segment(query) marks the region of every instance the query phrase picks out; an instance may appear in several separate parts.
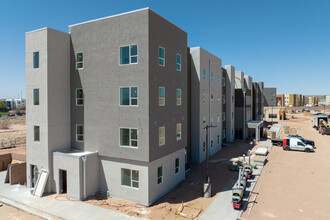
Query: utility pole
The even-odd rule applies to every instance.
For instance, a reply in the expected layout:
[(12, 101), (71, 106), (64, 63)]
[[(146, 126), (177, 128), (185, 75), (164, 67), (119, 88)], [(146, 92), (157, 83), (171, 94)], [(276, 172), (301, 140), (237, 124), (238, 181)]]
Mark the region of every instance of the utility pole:
[(208, 132), (209, 128), (218, 127), (211, 124), (212, 125), (206, 125), (204, 129), (206, 130), (206, 176), (204, 186), (204, 197), (211, 197), (211, 186), (209, 174), (208, 169), (208, 159), (209, 155), (208, 148), (209, 150), (208, 141), (209, 143), (208, 136)]

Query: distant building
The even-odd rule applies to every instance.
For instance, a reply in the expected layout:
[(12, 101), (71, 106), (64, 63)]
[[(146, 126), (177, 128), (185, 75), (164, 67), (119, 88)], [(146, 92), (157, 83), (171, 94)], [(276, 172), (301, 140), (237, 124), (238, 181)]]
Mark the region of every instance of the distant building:
[(17, 109), (21, 109), (26, 107), (26, 99), (2, 99), (1, 102), (2, 100), (5, 104), (8, 110)]
[(264, 88), (264, 106), (267, 107), (272, 106), (276, 106), (276, 88)]
[(284, 120), (286, 116), (286, 112), (285, 108), (281, 107), (265, 107), (264, 110), (264, 121), (271, 122), (278, 122), (280, 120)]

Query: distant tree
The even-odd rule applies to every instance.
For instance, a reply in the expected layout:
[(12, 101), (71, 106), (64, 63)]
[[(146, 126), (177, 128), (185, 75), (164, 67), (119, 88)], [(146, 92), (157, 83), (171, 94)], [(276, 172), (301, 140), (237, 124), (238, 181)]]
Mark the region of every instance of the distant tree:
[(2, 101), (0, 101), (0, 111), (6, 111), (7, 109), (7, 108), (4, 102)]

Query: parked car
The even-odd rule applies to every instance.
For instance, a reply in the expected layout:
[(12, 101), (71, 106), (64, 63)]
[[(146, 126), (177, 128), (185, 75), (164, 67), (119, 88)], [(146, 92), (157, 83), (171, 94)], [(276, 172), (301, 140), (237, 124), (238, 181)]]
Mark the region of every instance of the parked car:
[(12, 117), (16, 115), (14, 114), (10, 113), (9, 112), (8, 117)]
[(314, 147), (315, 146), (315, 142), (311, 140), (304, 139), (302, 136), (296, 135), (290, 135), (292, 136), (287, 136), (287, 138), (295, 138), (299, 139), (305, 143), (306, 144), (312, 145)]
[(306, 144), (301, 140), (297, 138), (284, 138), (283, 141), (283, 149), (286, 150), (293, 150), (309, 152), (314, 152), (314, 147), (312, 145)]

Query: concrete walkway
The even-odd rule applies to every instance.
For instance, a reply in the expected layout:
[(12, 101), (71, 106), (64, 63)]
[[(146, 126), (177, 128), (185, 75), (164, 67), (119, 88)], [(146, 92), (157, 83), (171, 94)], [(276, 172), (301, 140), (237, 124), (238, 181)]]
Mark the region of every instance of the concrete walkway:
[(4, 182), (6, 171), (2, 171), (4, 172), (0, 172), (0, 202), (19, 209), (28, 213), (36, 215), (41, 217), (45, 219), (59, 219), (74, 220), (78, 219), (81, 220), (100, 219), (123, 220), (137, 220), (138, 218), (131, 217), (118, 212), (96, 206), (84, 202), (73, 200), (57, 200), (55, 195), (45, 196), (41, 198), (34, 196), (30, 194), (30, 189), (24, 186), (20, 185), (14, 185), (4, 184)]
[[(199, 219), (200, 220), (216, 220), (220, 219), (225, 220), (235, 220), (240, 218), (242, 212), (246, 209), (249, 198), (261, 173), (264, 166), (257, 165), (257, 169), (253, 169), (253, 177), (247, 181), (246, 191), (243, 198), (243, 204), (241, 210), (237, 210), (233, 209), (232, 200), (232, 188), (236, 182), (238, 177), (238, 173), (235, 173), (228, 183), (225, 186), (222, 190), (216, 197)], [(261, 141), (258, 145), (272, 147), (271, 142), (265, 141)], [(269, 153), (267, 156), (268, 157)]]

